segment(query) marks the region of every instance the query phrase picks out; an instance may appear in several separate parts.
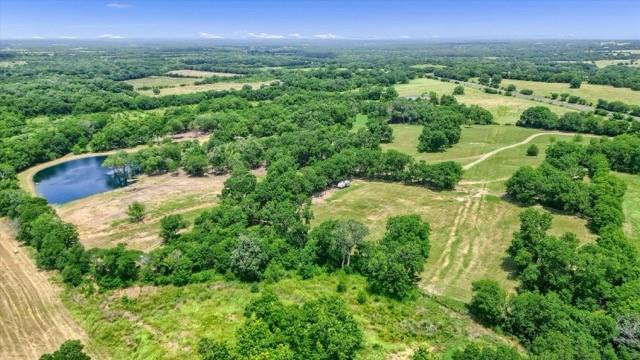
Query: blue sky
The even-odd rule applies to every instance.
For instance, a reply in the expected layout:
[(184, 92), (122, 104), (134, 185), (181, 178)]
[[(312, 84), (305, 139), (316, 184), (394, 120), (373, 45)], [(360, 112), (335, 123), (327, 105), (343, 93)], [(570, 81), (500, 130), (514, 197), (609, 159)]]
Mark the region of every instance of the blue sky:
[(112, 1), (80, 0), (0, 0), (0, 38), (45, 38), (49, 39), (76, 38), (134, 39), (139, 38), (282, 39), (306, 38), (325, 39), (339, 38), (350, 39), (470, 39), (477, 38), (492, 39), (555, 38), (640, 39), (640, 0), (536, 0), (437, 0), (433, 1), (395, 0), (338, 0), (256, 1), (236, 0), (220, 1), (188, 0), (116, 0)]

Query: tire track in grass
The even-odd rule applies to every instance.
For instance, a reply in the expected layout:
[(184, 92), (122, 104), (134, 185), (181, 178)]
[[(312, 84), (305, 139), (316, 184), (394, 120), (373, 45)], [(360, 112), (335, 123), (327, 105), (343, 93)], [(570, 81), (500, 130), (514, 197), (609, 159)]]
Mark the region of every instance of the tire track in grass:
[(86, 343), (87, 337), (83, 330), (75, 323), (59, 298), (59, 289), (50, 282), (47, 273), (38, 271), (24, 248), (19, 248), (19, 244), (13, 238), (11, 227), (7, 221), (0, 219), (0, 257), (1, 279), (0, 294), (2, 298), (0, 302), (0, 336), (0, 359), (38, 359), (43, 353), (55, 351), (60, 344), (69, 339), (77, 339)]
[(459, 234), (461, 245), (455, 257), (456, 261), (455, 268), (447, 272), (446, 283), (451, 284), (455, 283), (459, 284), (462, 277), (469, 269), (474, 260), (478, 256), (477, 251), (478, 247), (476, 243), (481, 237), (475, 235), (478, 231), (478, 217), (481, 211), (484, 194), (484, 187), (475, 193), (470, 195), (472, 204), (469, 211), (469, 215), (465, 219), (464, 224), (458, 224), (466, 229), (465, 234)]
[(438, 258), (435, 264), (431, 265), (434, 270), (432, 276), (425, 280), (425, 289), (429, 292), (439, 294), (440, 292), (440, 288), (439, 284), (441, 275), (443, 274), (451, 261), (453, 247), (458, 239), (457, 235), (460, 224), (464, 222), (471, 204), (471, 197), (465, 196), (462, 201), (465, 203), (459, 207), (451, 229), (445, 245), (442, 252)]

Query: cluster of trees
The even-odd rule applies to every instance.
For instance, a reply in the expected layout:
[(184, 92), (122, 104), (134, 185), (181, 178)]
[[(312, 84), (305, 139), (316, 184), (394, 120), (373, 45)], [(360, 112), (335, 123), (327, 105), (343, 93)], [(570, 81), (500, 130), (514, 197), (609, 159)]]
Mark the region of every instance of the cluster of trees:
[(626, 134), (618, 136), (612, 139), (600, 139), (600, 141), (592, 142), (589, 147), (589, 153), (602, 153), (608, 160), (613, 170), (627, 173), (636, 174), (640, 174), (640, 133), (636, 133), (639, 135), (633, 134)]
[(422, 152), (433, 152), (442, 151), (458, 142), (460, 138), (462, 124), (478, 124), (485, 125), (493, 123), (493, 115), (485, 109), (474, 105), (466, 106), (457, 102), (454, 96), (444, 95), (440, 98), (432, 93), (429, 100), (419, 99), (412, 100), (406, 99), (398, 99), (391, 104), (390, 123), (399, 123), (420, 124), (424, 125), (419, 141), (418, 150)]
[(43, 354), (40, 358), (40, 360), (88, 360), (92, 359), (83, 351), (83, 346), (80, 341), (76, 340), (68, 340), (61, 344), (60, 348), (52, 353)]
[(234, 344), (203, 338), (198, 345), (198, 352), (202, 360), (237, 360), (241, 359), (256, 360), (268, 359), (279, 360), (297, 360), (316, 359), (321, 360), (342, 359), (346, 360), (355, 359), (358, 351), (363, 346), (363, 332), (342, 301), (333, 297), (324, 297), (306, 302), (301, 306), (283, 304), (272, 292), (266, 292), (251, 302), (245, 309), (246, 320), (236, 332)]
[[(491, 87), (496, 88), (502, 79), (514, 79), (534, 81), (567, 83), (572, 88), (579, 88), (583, 80), (587, 80), (592, 84), (610, 85), (617, 87), (625, 87), (640, 91), (640, 72), (637, 68), (621, 65), (611, 65), (603, 68), (599, 68), (593, 64), (581, 61), (570, 62), (561, 60), (567, 60), (566, 50), (560, 50), (554, 54), (547, 54), (551, 57), (559, 57), (557, 61), (540, 60), (540, 55), (525, 46), (521, 51), (525, 51), (526, 55), (515, 58), (513, 53), (505, 54), (504, 58), (491, 61), (481, 61), (477, 58), (471, 57), (464, 59), (460, 58), (437, 61), (447, 66), (434, 69), (434, 75), (443, 78), (466, 81), (473, 77), (478, 77), (481, 84)], [(585, 60), (578, 58), (583, 55), (578, 55), (577, 60)]]
[[(545, 160), (539, 168), (521, 167), (506, 183), (506, 191), (509, 197), (525, 205), (541, 204), (552, 208), (579, 215), (588, 219), (591, 227), (596, 231), (612, 226), (621, 227), (624, 220), (622, 209), (622, 200), (626, 190), (624, 182), (609, 172), (609, 163), (606, 157), (600, 153), (592, 151), (577, 143), (557, 142), (548, 147)], [(588, 174), (590, 182), (583, 181)]]
[(629, 114), (636, 116), (640, 116), (640, 105), (630, 105), (625, 103), (621, 101), (607, 101), (603, 99), (598, 99), (596, 106), (597, 109), (601, 109), (609, 111), (616, 113)]
[(621, 65), (612, 65), (599, 69), (588, 75), (589, 83), (594, 84), (611, 85), (617, 87), (627, 87), (633, 90), (640, 90), (640, 69), (633, 67)]
[(587, 100), (578, 96), (569, 94), (570, 93), (552, 93), (548, 96), (554, 100), (565, 101), (569, 103), (575, 104), (588, 105), (592, 105)]
[(635, 359), (640, 351), (640, 338), (637, 330), (640, 325), (640, 303), (637, 296), (640, 291), (640, 264), (637, 249), (616, 226), (608, 226), (601, 230), (596, 242), (580, 246), (574, 234), (568, 233), (559, 237), (548, 235), (552, 217), (548, 212), (528, 208), (520, 214), (520, 231), (516, 232), (508, 252), (519, 281), (518, 293), (509, 298), (497, 282), (490, 280), (482, 280), (474, 283), (474, 294), (469, 307), (470, 312), (486, 325), (499, 328), (518, 337), (535, 358), (592, 359)]
[(545, 106), (535, 106), (529, 108), (522, 113), (516, 124), (518, 126), (533, 128), (552, 130), (556, 130), (612, 136), (629, 133), (635, 133), (640, 134), (640, 122), (631, 120), (616, 120), (607, 118), (590, 113), (568, 112), (559, 117)]
[(78, 240), (78, 234), (74, 226), (60, 220), (53, 209), (47, 205), (46, 200), (30, 196), (18, 188), (17, 180), (11, 166), (7, 164), (0, 164), (0, 216), (6, 216), (16, 221), (18, 226), (17, 239), (22, 242), (36, 249), (36, 263), (39, 268), (49, 270), (55, 269), (60, 270), (64, 281), (76, 285), (81, 282), (82, 275), (89, 271), (89, 258)]

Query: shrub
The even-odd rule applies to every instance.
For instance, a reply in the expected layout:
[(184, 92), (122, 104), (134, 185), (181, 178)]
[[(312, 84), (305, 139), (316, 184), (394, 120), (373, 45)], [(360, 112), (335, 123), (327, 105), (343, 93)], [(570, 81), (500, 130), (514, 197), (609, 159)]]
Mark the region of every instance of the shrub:
[(145, 206), (141, 203), (137, 201), (135, 201), (129, 205), (127, 211), (128, 220), (132, 223), (137, 223), (142, 222), (145, 216)]
[(453, 93), (453, 95), (463, 95), (464, 93), (464, 86), (460, 85), (458, 85), (454, 88)]
[(361, 305), (365, 304), (367, 300), (367, 295), (366, 291), (362, 290), (360, 290), (357, 294), (356, 301)]
[(480, 280), (472, 283), (473, 295), (472, 299), (469, 305), (469, 311), (484, 324), (490, 326), (497, 326), (501, 324), (503, 320), (506, 304), (506, 293), (495, 280)]
[(522, 89), (521, 91), (520, 89), (520, 93), (524, 95), (533, 95), (534, 91), (530, 89)]
[(539, 153), (539, 149), (537, 145), (533, 144), (529, 146), (526, 152), (527, 156), (537, 156)]
[(50, 354), (45, 354), (40, 357), (40, 360), (90, 360), (91, 358), (83, 352), (83, 346), (80, 341), (76, 340), (67, 340), (61, 345), (59, 349), (54, 352)]

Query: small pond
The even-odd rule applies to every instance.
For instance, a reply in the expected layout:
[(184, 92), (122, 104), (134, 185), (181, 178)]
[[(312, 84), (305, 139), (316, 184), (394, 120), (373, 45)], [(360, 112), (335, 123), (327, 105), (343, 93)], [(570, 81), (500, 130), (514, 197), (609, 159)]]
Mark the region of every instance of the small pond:
[(65, 162), (48, 167), (36, 173), (33, 178), (37, 195), (44, 197), (50, 204), (62, 204), (89, 196), (95, 194), (126, 186), (126, 182), (122, 181), (120, 177), (114, 175), (113, 170), (101, 166), (102, 162), (106, 159), (106, 156), (93, 156)]

